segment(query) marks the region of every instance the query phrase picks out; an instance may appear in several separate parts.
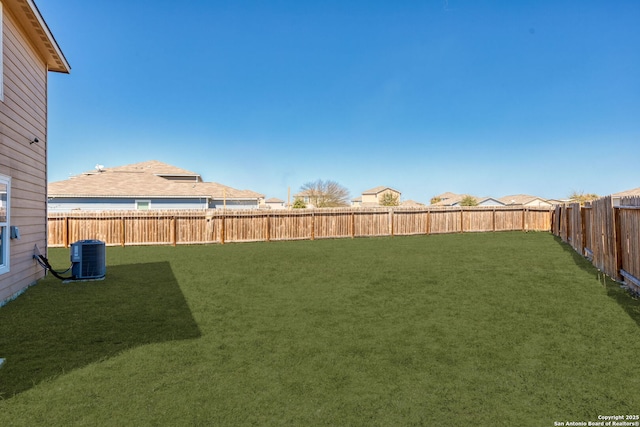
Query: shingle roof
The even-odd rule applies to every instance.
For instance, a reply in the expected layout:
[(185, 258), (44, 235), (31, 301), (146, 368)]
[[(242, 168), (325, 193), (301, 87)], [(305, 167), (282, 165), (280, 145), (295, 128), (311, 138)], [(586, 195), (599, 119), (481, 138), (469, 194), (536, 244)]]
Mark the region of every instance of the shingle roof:
[(443, 200), (452, 198), (461, 197), (463, 196), (461, 195), (450, 192), (446, 192), (436, 196), (434, 197), (439, 198)]
[(637, 188), (636, 188), (620, 192), (612, 194), (612, 196), (617, 197), (636, 196), (640, 196), (640, 187), (639, 187)]
[(189, 174), (198, 175), (191, 172), (159, 162), (152, 161), (138, 164), (106, 169), (102, 172), (79, 175), (63, 181), (53, 182), (48, 185), (48, 197), (152, 197), (181, 198), (202, 198), (207, 197), (221, 199), (225, 197), (229, 199), (252, 199), (265, 197), (261, 194), (250, 190), (240, 190), (214, 182), (195, 182), (173, 181), (160, 177), (157, 173), (171, 175), (176, 175), (177, 171), (185, 172)]
[(516, 195), (511, 195), (502, 197), (497, 200), (507, 205), (511, 205), (516, 204), (516, 205), (523, 204), (527, 204), (535, 200), (539, 200), (546, 201), (543, 198), (535, 196), (523, 194)]
[(116, 197), (131, 196), (139, 197), (143, 196), (184, 197), (197, 197), (199, 194), (194, 194), (187, 185), (170, 181), (152, 174), (140, 172), (116, 172), (108, 173), (102, 173), (77, 176), (63, 181), (53, 182), (48, 185), (48, 196), (53, 197)]
[(404, 201), (400, 204), (401, 206), (412, 207), (424, 206), (424, 204), (413, 200), (408, 200)]
[(377, 194), (384, 191), (385, 190), (391, 190), (395, 192), (400, 193), (401, 192), (390, 187), (383, 186), (379, 186), (365, 191), (361, 194)]
[(151, 160), (149, 161), (141, 162), (127, 165), (105, 168), (104, 172), (92, 171), (87, 172), (84, 174), (94, 174), (108, 172), (144, 172), (156, 175), (164, 175), (177, 176), (175, 175), (193, 176), (200, 177), (200, 174), (155, 160)]
[(435, 197), (441, 198), (442, 199), (438, 202), (433, 204), (435, 206), (449, 206), (454, 204), (462, 200), (465, 196), (466, 195), (461, 195), (453, 193), (444, 193), (441, 195)]

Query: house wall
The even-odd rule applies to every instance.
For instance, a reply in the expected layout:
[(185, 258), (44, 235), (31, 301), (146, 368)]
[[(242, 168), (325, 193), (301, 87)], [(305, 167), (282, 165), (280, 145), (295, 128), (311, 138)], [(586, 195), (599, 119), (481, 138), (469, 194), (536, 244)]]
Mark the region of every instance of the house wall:
[(539, 199), (534, 199), (536, 200), (533, 200), (528, 203), (524, 204), (524, 206), (535, 207), (549, 207), (553, 206), (553, 204)]
[(67, 212), (80, 210), (83, 211), (105, 211), (136, 210), (136, 200), (150, 200), (150, 210), (172, 210), (195, 209), (205, 209), (208, 207), (206, 198), (199, 199), (177, 198), (162, 198), (158, 199), (146, 197), (132, 198), (58, 198), (50, 198), (48, 205), (49, 212)]
[(498, 201), (491, 199), (481, 201), (478, 205), (481, 206), (504, 206), (504, 204), (503, 204)]
[[(46, 167), (47, 149), (47, 68), (44, 61), (27, 41), (23, 32), (16, 20), (6, 6), (3, 7), (2, 28), (4, 101), (0, 101), (0, 174), (11, 177), (10, 225), (19, 227), (21, 238), (10, 240), (10, 271), (0, 276), (0, 303), (17, 294), (44, 275), (44, 271), (33, 259), (34, 245), (38, 245), (41, 252), (45, 254), (47, 243), (46, 232), (47, 228), (46, 201), (47, 171)], [(39, 139), (40, 143), (28, 144), (35, 137)]]
[(362, 194), (362, 204), (368, 203), (372, 203), (379, 204), (380, 200), (380, 199), (383, 195), (383, 194), (388, 192), (393, 194), (399, 198), (400, 197), (400, 193), (389, 189), (387, 189), (375, 194)]
[(377, 194), (363, 194), (362, 197), (361, 204), (370, 203), (378, 203), (378, 201)]
[[(91, 211), (93, 212), (104, 211), (136, 210), (136, 200), (150, 200), (150, 210), (178, 210), (201, 209), (224, 209), (225, 203), (222, 199), (211, 200), (208, 204), (205, 198), (200, 199), (178, 198), (151, 198), (147, 197), (131, 198), (57, 198), (49, 198), (48, 207), (49, 212)], [(226, 200), (226, 207), (228, 209), (258, 209), (258, 199), (255, 200)]]
[[(226, 200), (226, 209), (257, 209), (259, 206), (258, 200), (257, 199), (253, 200)], [(214, 199), (209, 203), (209, 208), (214, 209), (225, 209), (225, 204), (224, 200), (220, 199)]]
[(265, 206), (270, 209), (285, 209), (285, 205), (284, 202), (265, 202)]

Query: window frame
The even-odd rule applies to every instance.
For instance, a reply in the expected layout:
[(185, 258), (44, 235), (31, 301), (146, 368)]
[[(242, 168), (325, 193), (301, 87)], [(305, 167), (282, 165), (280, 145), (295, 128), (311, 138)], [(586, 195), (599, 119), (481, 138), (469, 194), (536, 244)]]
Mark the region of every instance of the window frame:
[(11, 220), (10, 222), (11, 192), (11, 178), (0, 174), (0, 185), (6, 185), (6, 199), (0, 199), (0, 206), (3, 206), (5, 210), (5, 216), (3, 221), (1, 217), (0, 218), (0, 275), (4, 274), (10, 271), (10, 228)]
[[(143, 199), (137, 199), (139, 200), (135, 200), (135, 210), (145, 211), (150, 210), (151, 210), (151, 200)], [(139, 203), (145, 204), (146, 202), (147, 207), (145, 208), (141, 208), (139, 207)]]

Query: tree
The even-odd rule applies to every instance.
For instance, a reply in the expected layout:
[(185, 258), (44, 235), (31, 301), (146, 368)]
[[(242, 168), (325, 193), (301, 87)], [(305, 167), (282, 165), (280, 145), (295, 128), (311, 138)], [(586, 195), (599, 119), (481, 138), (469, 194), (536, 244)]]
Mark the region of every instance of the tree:
[(577, 192), (578, 191), (574, 191), (569, 195), (569, 199), (573, 202), (581, 203), (579, 204), (584, 206), (585, 202), (586, 202), (594, 200), (599, 198), (600, 197), (596, 194), (592, 193), (587, 193), (586, 195), (583, 191)]
[(292, 206), (293, 209), (304, 209), (307, 207), (304, 201), (300, 198), (296, 198)]
[(399, 206), (400, 202), (399, 197), (399, 195), (389, 191), (387, 191), (382, 194), (379, 200), (379, 204), (382, 206)]
[(325, 181), (320, 179), (313, 182), (306, 183), (301, 187), (300, 191), (304, 196), (308, 197), (309, 203), (316, 207), (342, 207), (349, 206), (349, 192), (346, 188), (334, 181), (329, 180)]
[(442, 198), (437, 196), (435, 196), (430, 199), (430, 204), (433, 204), (431, 205), (438, 203), (442, 201)]
[(478, 203), (475, 197), (468, 195), (466, 195), (461, 199), (460, 204), (462, 206), (476, 206), (479, 204)]

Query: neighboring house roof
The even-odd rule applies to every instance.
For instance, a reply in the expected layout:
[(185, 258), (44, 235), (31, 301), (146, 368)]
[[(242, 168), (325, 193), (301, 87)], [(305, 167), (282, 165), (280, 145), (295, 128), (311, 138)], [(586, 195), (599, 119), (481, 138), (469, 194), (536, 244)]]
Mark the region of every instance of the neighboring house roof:
[(476, 198), (478, 205), (493, 206), (503, 206), (504, 204), (503, 202), (497, 199), (490, 197), (483, 197), (481, 198)]
[(209, 196), (216, 199), (222, 199), (223, 197), (237, 199), (248, 199), (263, 198), (264, 194), (249, 190), (241, 190), (213, 182), (202, 182), (194, 183), (185, 182), (176, 184), (180, 186), (191, 187), (189, 191), (198, 192), (199, 194)]
[(162, 162), (155, 160), (151, 160), (149, 161), (141, 162), (127, 165), (109, 168), (110, 171), (142, 172), (150, 173), (156, 175), (183, 175), (200, 176), (200, 174)]
[(529, 204), (537, 200), (543, 202), (548, 203), (546, 199), (535, 196), (523, 194), (516, 195), (511, 195), (502, 197), (498, 199), (498, 200), (506, 205), (520, 205), (520, 204), (524, 205)]
[(448, 199), (453, 198), (461, 197), (462, 195), (450, 192), (446, 192), (436, 196), (434, 197), (444, 200)]
[(394, 189), (389, 187), (382, 186), (378, 186), (371, 189), (367, 190), (362, 193), (363, 195), (374, 194), (378, 194), (385, 191), (386, 190), (390, 190), (392, 191), (400, 194), (400, 191)]
[(115, 168), (106, 169), (102, 172), (88, 173), (76, 176), (66, 180), (50, 183), (48, 187), (48, 197), (83, 197), (100, 198), (123, 197), (150, 197), (181, 198), (252, 199), (265, 197), (261, 194), (250, 190), (240, 190), (214, 182), (196, 182), (174, 181), (166, 179), (154, 173), (161, 169), (164, 172), (170, 172), (169, 176), (175, 176), (175, 171), (185, 171), (156, 161), (148, 169), (144, 166), (140, 170), (136, 165), (142, 164), (131, 165)]
[(354, 198), (353, 197), (352, 202), (362, 202), (362, 196), (359, 196)]
[(496, 204), (503, 205), (503, 203), (496, 199), (489, 197), (479, 197), (471, 195), (458, 195), (457, 197), (449, 200), (445, 201), (445, 205), (459, 206), (463, 199), (467, 197), (471, 197), (475, 199), (476, 205), (494, 205)]
[[(499, 198), (487, 197), (478, 197), (471, 195), (471, 197), (474, 197), (479, 205), (491, 206), (492, 205), (526, 205), (536, 201), (551, 205), (554, 202), (535, 196), (521, 194), (518, 195), (512, 195)], [(436, 197), (443, 199), (439, 202), (432, 205), (434, 206), (454, 206), (459, 204), (462, 200), (462, 199), (470, 195), (450, 193), (444, 193)]]
[[(462, 201), (466, 197), (473, 197), (476, 201), (477, 205), (492, 206), (501, 206), (505, 204), (501, 199), (497, 199), (492, 197), (480, 197), (471, 195), (463, 194), (445, 193), (447, 197), (436, 203), (432, 205), (437, 206), (458, 206)], [(441, 195), (436, 197), (442, 197)]]
[(48, 71), (66, 73), (70, 73), (71, 68), (58, 44), (33, 0), (6, 0), (2, 2), (5, 7), (10, 10), (24, 29), (28, 37), (32, 42), (34, 47), (41, 55), (47, 65)]
[(400, 206), (413, 207), (417, 207), (424, 206), (424, 204), (418, 202), (413, 200), (406, 200), (401, 203)]
[(202, 195), (192, 191), (192, 187), (183, 183), (175, 183), (155, 175), (138, 172), (105, 173), (82, 175), (71, 178), (67, 180), (50, 183), (48, 187), (48, 197), (160, 197), (202, 197)]
[(435, 206), (450, 206), (455, 204), (461, 201), (466, 195), (462, 195), (451, 193), (444, 193), (441, 195), (435, 197), (442, 199), (438, 202), (433, 204)]
[(612, 194), (612, 197), (619, 197), (636, 196), (640, 196), (640, 187), (639, 187), (637, 188), (636, 188), (620, 192)]
[(107, 172), (142, 172), (164, 177), (194, 177), (193, 181), (202, 181), (200, 174), (155, 160), (151, 160), (149, 161), (141, 162), (127, 165), (105, 168), (102, 166), (97, 165), (95, 170), (84, 172), (83, 175), (90, 175), (101, 174)]

